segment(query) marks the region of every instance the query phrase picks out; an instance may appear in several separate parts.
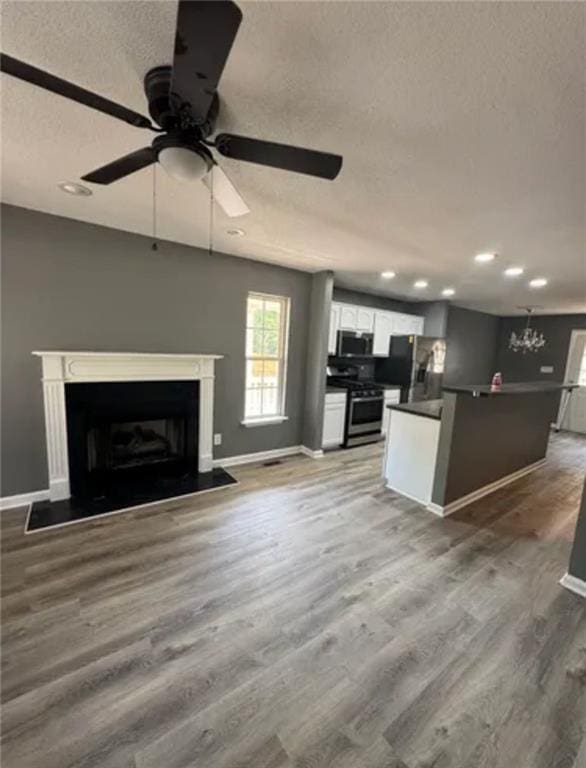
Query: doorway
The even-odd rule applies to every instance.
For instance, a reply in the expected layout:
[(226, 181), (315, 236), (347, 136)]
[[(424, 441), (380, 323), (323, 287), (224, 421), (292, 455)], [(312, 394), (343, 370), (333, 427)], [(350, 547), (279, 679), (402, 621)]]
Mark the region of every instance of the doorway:
[(572, 330), (564, 381), (576, 383), (580, 386), (571, 393), (564, 413), (562, 413), (565, 399), (562, 395), (559, 418), (561, 418), (560, 428), (566, 430), (586, 434), (586, 330)]

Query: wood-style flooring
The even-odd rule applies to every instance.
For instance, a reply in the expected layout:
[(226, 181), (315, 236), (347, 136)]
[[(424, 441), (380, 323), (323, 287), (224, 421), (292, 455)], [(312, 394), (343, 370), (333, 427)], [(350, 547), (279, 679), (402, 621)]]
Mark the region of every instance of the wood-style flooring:
[(552, 440), (548, 466), (443, 520), (382, 487), (380, 446), (367, 446), (313, 460), (299, 455), (270, 467), (255, 465), (235, 469), (238, 487), (54, 531), (23, 535), (25, 509), (2, 512), (3, 675), (2, 764), (6, 768), (558, 768), (586, 767), (586, 602), (557, 584), (566, 569), (586, 463), (586, 439), (563, 433)]

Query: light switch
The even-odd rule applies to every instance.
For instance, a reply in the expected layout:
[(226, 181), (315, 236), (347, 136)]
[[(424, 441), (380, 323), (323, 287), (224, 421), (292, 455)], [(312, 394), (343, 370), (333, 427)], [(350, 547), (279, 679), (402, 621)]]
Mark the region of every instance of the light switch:
[(553, 366), (541, 366), (540, 368), (540, 372), (546, 374), (551, 374), (555, 371)]
[(213, 441), (215, 446), (218, 446), (222, 444), (222, 434), (220, 433), (215, 433), (214, 435), (214, 439)]

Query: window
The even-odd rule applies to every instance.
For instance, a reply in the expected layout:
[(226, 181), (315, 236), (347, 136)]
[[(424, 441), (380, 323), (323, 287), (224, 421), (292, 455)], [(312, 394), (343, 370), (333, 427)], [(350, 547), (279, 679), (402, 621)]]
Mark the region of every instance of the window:
[(253, 293), (249, 293), (247, 303), (246, 332), (246, 365), (245, 422), (260, 422), (284, 419), (288, 329), (289, 319), (289, 298)]

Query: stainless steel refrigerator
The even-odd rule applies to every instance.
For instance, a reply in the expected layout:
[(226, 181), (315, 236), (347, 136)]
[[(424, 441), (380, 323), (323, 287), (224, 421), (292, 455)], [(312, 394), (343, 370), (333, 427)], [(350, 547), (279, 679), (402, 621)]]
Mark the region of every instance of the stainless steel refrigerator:
[(417, 336), (391, 336), (389, 356), (385, 358), (377, 358), (375, 365), (375, 377), (378, 382), (401, 386), (401, 402), (411, 402), (441, 398), (446, 352), (446, 342), (444, 338)]

